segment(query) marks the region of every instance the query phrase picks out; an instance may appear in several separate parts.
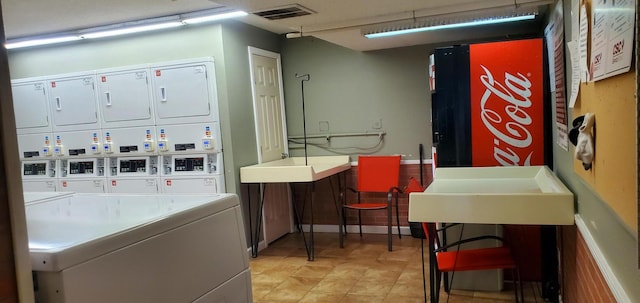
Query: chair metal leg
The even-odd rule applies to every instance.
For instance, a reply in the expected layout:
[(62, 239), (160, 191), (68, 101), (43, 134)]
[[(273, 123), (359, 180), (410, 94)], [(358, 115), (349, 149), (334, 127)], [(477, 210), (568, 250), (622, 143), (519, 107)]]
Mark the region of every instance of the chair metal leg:
[(392, 224), (391, 213), (392, 215), (391, 207), (388, 207), (387, 209), (388, 233), (388, 251), (392, 251)]
[(346, 209), (344, 208), (342, 208), (342, 218), (344, 229), (344, 233), (346, 236), (347, 232), (347, 228), (346, 213)]
[(515, 301), (516, 303), (520, 302), (518, 292), (518, 284), (520, 284), (518, 281), (517, 277), (516, 279), (517, 274), (517, 270), (515, 267), (513, 270), (512, 268), (513, 281), (513, 285), (515, 297)]
[(520, 275), (519, 267), (516, 267), (517, 274), (517, 278), (520, 290), (521, 300), (521, 302), (525, 303), (523, 287), (522, 281)]
[(358, 221), (359, 229), (360, 237), (362, 237), (362, 232), (361, 215), (361, 210), (358, 210)]
[(396, 194), (396, 221), (397, 225), (398, 233), (399, 238), (401, 239), (401, 233), (400, 226), (399, 215), (398, 198)]

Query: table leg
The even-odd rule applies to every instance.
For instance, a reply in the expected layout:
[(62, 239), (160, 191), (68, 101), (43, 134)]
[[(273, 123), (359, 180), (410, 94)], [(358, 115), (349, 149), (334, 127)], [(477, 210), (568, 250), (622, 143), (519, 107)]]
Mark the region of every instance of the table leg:
[[(295, 199), (295, 194), (293, 194), (292, 201), (293, 211), (294, 209), (294, 214), (298, 223), (298, 229), (302, 236), (306, 251), (308, 256), (308, 260), (312, 261), (312, 247), (310, 247), (308, 242), (307, 241), (305, 233), (301, 226), (304, 212), (304, 204), (306, 203), (307, 195), (307, 190), (305, 190), (304, 193), (302, 203), (303, 203), (303, 207), (302, 214), (298, 211), (298, 207), (296, 202)], [(295, 193), (294, 188), (294, 184), (290, 182), (290, 188), (291, 186), (292, 193)]]
[(315, 187), (315, 182), (312, 182), (310, 186), (313, 188), (311, 188), (310, 209), (310, 245), (309, 251), (308, 258), (309, 262), (314, 260), (314, 215), (313, 206), (316, 194)]
[(259, 208), (258, 206), (256, 221), (257, 221), (255, 229), (255, 235), (251, 237), (252, 241), (252, 257), (256, 258), (258, 255), (258, 249), (260, 236), (260, 232), (262, 223), (262, 215), (264, 204), (266, 185), (261, 183), (259, 185), (260, 199)]

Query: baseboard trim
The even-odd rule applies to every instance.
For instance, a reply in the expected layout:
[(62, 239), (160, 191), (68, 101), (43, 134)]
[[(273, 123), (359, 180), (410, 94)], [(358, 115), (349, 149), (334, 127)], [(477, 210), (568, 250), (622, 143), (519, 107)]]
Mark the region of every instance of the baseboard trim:
[[(374, 234), (387, 234), (387, 226), (375, 226), (363, 225), (362, 227), (363, 233)], [(338, 225), (320, 225), (314, 224), (314, 232), (324, 232), (339, 233)], [(347, 225), (347, 233), (359, 233), (358, 225)], [(411, 235), (410, 227), (406, 226), (400, 226), (400, 233), (403, 235)], [(258, 252), (266, 248), (267, 246), (264, 240), (259, 242), (258, 247)], [(309, 224), (303, 224), (302, 228), (304, 232), (309, 232)], [(392, 234), (397, 235), (399, 230), (394, 226), (392, 229)], [(247, 247), (247, 252), (250, 259), (251, 257), (251, 247)]]
[[(258, 243), (258, 252), (259, 252), (267, 247), (267, 246), (264, 240), (263, 240)], [(247, 249), (247, 254), (250, 260), (252, 257), (252, 252), (251, 247), (250, 245)]]
[(617, 302), (632, 302), (611, 268), (606, 259), (589, 230), (587, 226), (579, 214), (575, 214), (575, 223), (579, 231), (582, 235), (586, 243), (588, 248), (595, 260), (602, 274)]
[[(362, 227), (363, 233), (376, 234), (387, 234), (387, 226), (375, 226), (363, 225)], [(340, 227), (337, 225), (322, 225), (314, 224), (314, 232), (328, 232), (337, 233), (339, 232), (338, 228)], [(346, 229), (348, 233), (358, 233), (359, 229), (358, 225), (347, 225), (347, 229)], [(400, 226), (400, 233), (403, 235), (411, 235), (410, 227), (406, 226)], [(309, 232), (309, 224), (303, 224), (302, 227), (304, 232)], [(396, 226), (392, 226), (392, 234), (396, 235), (398, 234), (398, 230)]]

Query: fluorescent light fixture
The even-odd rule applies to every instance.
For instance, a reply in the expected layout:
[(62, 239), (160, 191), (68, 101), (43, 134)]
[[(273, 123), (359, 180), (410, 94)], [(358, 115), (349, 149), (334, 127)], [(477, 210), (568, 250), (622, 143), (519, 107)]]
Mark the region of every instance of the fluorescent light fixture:
[(192, 24), (215, 21), (232, 18), (240, 17), (248, 15), (245, 11), (231, 11), (227, 10), (223, 12), (217, 11), (218, 12), (206, 11), (142, 20), (85, 29), (83, 30), (61, 33), (59, 37), (47, 38), (20, 39), (15, 42), (11, 40), (5, 43), (5, 48), (10, 49), (42, 45), (53, 44), (80, 40), (85, 39), (92, 39), (108, 37), (165, 29), (180, 27), (186, 24)]
[(13, 49), (27, 47), (44, 45), (61, 43), (73, 41), (81, 40), (82, 38), (78, 36), (63, 36), (59, 37), (50, 38), (34, 39), (15, 42), (9, 42), (5, 44), (5, 49)]
[(242, 17), (248, 15), (246, 12), (242, 11), (233, 11), (225, 13), (221, 13), (210, 15), (185, 19), (182, 22), (186, 24), (195, 24), (199, 23), (215, 21), (232, 18)]
[(536, 15), (534, 13), (529, 15), (524, 15), (511, 17), (499, 18), (485, 19), (474, 21), (430, 26), (397, 30), (367, 34), (365, 34), (365, 38), (378, 38), (406, 34), (428, 31), (465, 27), (485, 25), (530, 20), (534, 19)]
[(183, 25), (183, 23), (175, 21), (177, 22), (171, 22), (140, 26), (130, 27), (118, 29), (82, 34), (81, 37), (87, 39), (101, 38), (120, 35), (150, 31), (155, 30), (171, 28), (178, 27)]

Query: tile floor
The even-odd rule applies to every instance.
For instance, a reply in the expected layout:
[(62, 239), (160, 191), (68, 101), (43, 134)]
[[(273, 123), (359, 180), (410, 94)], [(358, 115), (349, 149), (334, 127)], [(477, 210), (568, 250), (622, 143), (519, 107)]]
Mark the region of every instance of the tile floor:
[[(315, 233), (315, 261), (307, 261), (307, 256), (300, 234), (290, 234), (270, 244), (268, 248), (262, 250), (257, 258), (249, 259), (252, 276), (253, 302), (258, 303), (320, 302), (339, 303), (364, 302), (369, 303), (387, 303), (424, 302), (420, 248), (420, 240), (407, 235), (400, 239), (394, 238), (394, 252), (387, 252), (386, 235), (365, 235), (362, 239), (356, 234), (349, 234), (345, 241), (345, 248), (340, 249), (338, 245), (338, 235), (334, 233)], [(447, 302), (459, 303), (514, 302), (513, 290), (499, 292), (459, 291), (453, 290)], [(539, 285), (525, 282), (525, 302), (543, 302), (539, 294)], [(447, 301), (447, 295), (443, 292), (440, 297), (441, 303)]]

